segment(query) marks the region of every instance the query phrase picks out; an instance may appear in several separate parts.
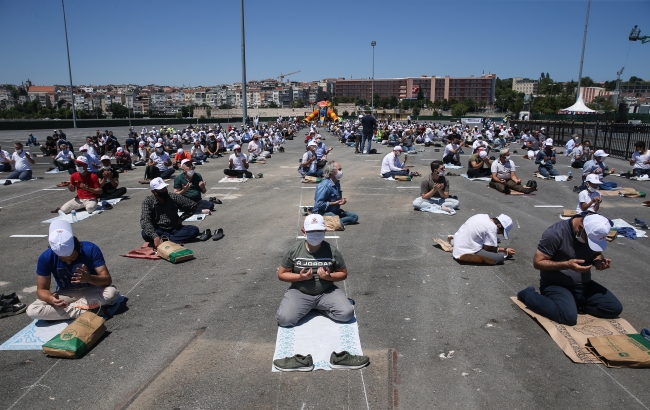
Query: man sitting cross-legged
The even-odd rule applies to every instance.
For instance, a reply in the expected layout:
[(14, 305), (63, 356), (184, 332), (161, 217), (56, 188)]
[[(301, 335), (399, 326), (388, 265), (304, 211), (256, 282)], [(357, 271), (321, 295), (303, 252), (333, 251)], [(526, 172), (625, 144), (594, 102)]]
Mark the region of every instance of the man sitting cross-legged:
[[(102, 253), (98, 246), (90, 242), (80, 241), (73, 235), (71, 224), (63, 220), (56, 220), (50, 224), (48, 241), (51, 248), (44, 251), (38, 259), (36, 271), (37, 275), (37, 300), (29, 305), (26, 313), (31, 319), (42, 320), (61, 320), (77, 318), (83, 313), (89, 310), (112, 304), (121, 296), (118, 290), (112, 286), (112, 279), (107, 267)], [(51, 280), (53, 276), (57, 285), (55, 291), (51, 292)]]
[(328, 162), (323, 168), (323, 179), (319, 184), (316, 189), (314, 200), (314, 212), (326, 216), (339, 216), (341, 225), (346, 225), (358, 223), (358, 214), (342, 210), (340, 205), (346, 205), (347, 199), (342, 197), (342, 192), (340, 186), (340, 180), (343, 175), (343, 170), (339, 163), (335, 162)]
[(90, 215), (96, 208), (98, 203), (97, 196), (103, 193), (97, 175), (88, 171), (87, 157), (81, 156), (75, 160), (76, 170), (70, 177), (69, 184), (67, 185), (69, 192), (76, 192), (76, 196), (72, 199), (61, 206), (50, 212), (57, 213), (59, 210), (67, 214), (74, 210), (85, 209)]
[(230, 155), (229, 160), (229, 168), (223, 171), (226, 176), (232, 177), (243, 178), (244, 176), (247, 178), (252, 178), (252, 173), (248, 171), (249, 165), (247, 158), (241, 151), (241, 147), (239, 144), (235, 144), (233, 148), (234, 153)]
[(426, 210), (431, 209), (442, 210), (451, 214), (455, 214), (454, 209), (458, 209), (459, 205), (459, 200), (449, 197), (449, 181), (445, 178), (444, 173), (445, 167), (442, 161), (438, 160), (433, 160), (430, 165), (432, 171), (427, 178), (423, 178), (421, 185), (421, 195), (413, 201), (413, 205), (416, 210)]
[(214, 203), (210, 201), (202, 199), (202, 195), (207, 192), (205, 182), (200, 174), (195, 172), (195, 168), (193, 162), (188, 159), (184, 159), (181, 164), (181, 169), (183, 172), (175, 177), (174, 184), (174, 193), (181, 195), (197, 203), (198, 206), (196, 212), (202, 211), (201, 213), (210, 215), (212, 210), (214, 212)]
[(528, 194), (534, 191), (535, 187), (525, 187), (521, 185), (522, 180), (518, 178), (515, 172), (515, 164), (510, 158), (509, 149), (505, 148), (500, 150), (500, 155), (498, 160), (492, 162), (491, 169), (492, 175), (492, 179), (489, 184), (490, 187), (506, 194), (509, 194), (511, 190)]
[(291, 284), (287, 290), (276, 314), (276, 320), (280, 326), (294, 326), (313, 309), (319, 310), (335, 321), (346, 322), (354, 318), (354, 310), (344, 291), (333, 283), (347, 279), (347, 269), (342, 256), (338, 249), (324, 240), (326, 227), (323, 217), (317, 214), (312, 214), (307, 216), (304, 222), (302, 231), (307, 240), (298, 242), (289, 249), (282, 259), (278, 272), (278, 279)]

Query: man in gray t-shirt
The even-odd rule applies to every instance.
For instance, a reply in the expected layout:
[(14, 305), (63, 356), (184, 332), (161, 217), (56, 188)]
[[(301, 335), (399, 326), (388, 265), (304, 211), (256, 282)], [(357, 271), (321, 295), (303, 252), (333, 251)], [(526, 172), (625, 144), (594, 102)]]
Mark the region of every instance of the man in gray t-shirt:
[(347, 269), (340, 251), (324, 240), (325, 234), (325, 224), (323, 216), (316, 214), (311, 214), (306, 217), (302, 231), (307, 240), (296, 242), (284, 256), (278, 270), (278, 278), (282, 281), (291, 283), (284, 296), (276, 315), (276, 320), (280, 326), (294, 326), (313, 309), (319, 310), (332, 319), (341, 322), (347, 322), (354, 317), (354, 310), (344, 291), (333, 283), (347, 279)]

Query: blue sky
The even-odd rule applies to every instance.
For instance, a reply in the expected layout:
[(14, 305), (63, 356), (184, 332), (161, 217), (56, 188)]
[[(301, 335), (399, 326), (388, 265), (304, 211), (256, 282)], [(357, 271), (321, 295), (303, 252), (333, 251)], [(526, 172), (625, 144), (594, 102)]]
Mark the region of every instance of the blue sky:
[[(587, 0), (539, 1), (387, 0), (274, 1), (246, 0), (247, 80), (263, 79), (298, 70), (302, 71), (290, 77), (294, 81), (316, 80), (328, 77), (363, 78), (372, 76), (372, 40), (378, 41), (375, 50), (375, 78), (433, 75), (465, 76), (491, 72), (501, 78), (516, 77), (538, 78), (542, 70), (558, 81), (577, 80), (587, 4)], [(128, 0), (65, 0), (74, 84), (121, 84), (211, 85), (241, 81), (240, 0)], [(28, 79), (38, 85), (69, 83), (61, 3), (56, 0), (0, 0), (3, 34), (0, 38), (1, 62), (0, 83), (19, 83)], [(592, 0), (583, 74), (599, 81), (614, 79), (618, 70), (625, 64), (624, 80), (633, 75), (646, 79), (650, 78), (650, 44), (632, 43), (626, 38), (636, 23), (645, 35), (650, 35), (650, 1), (618, 1)]]

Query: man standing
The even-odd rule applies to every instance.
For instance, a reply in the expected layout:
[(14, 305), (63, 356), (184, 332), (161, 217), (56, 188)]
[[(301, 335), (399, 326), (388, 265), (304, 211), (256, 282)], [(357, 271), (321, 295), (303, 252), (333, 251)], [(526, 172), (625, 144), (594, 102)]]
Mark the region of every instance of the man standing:
[(343, 172), (342, 168), (338, 162), (328, 162), (323, 169), (323, 179), (319, 184), (316, 189), (314, 200), (314, 205), (313, 209), (315, 213), (326, 216), (340, 216), (341, 225), (357, 224), (359, 216), (355, 213), (342, 210), (341, 206), (347, 203), (346, 198), (342, 197), (342, 193), (340, 185), (340, 180), (343, 176)]
[(549, 137), (544, 143), (544, 149), (537, 152), (535, 159), (535, 163), (538, 164), (538, 168), (539, 174), (545, 178), (553, 177), (559, 175), (558, 171), (553, 168), (553, 166), (556, 162), (555, 152), (553, 149), (553, 141)]
[(540, 271), (540, 293), (536, 292), (534, 287), (528, 287), (519, 292), (517, 296), (529, 309), (558, 323), (572, 326), (576, 324), (578, 312), (601, 318), (616, 318), (622, 311), (622, 303), (608, 290), (591, 279), (591, 267), (601, 270), (610, 268), (611, 260), (604, 257), (602, 253), (608, 244), (606, 238), (611, 226), (607, 218), (597, 214), (590, 214), (585, 216), (580, 215), (567, 220), (558, 222), (549, 227), (543, 234), (534, 257), (533, 266)]
[(10, 163), (14, 165), (14, 171), (7, 176), (7, 180), (12, 179), (19, 179), (22, 181), (24, 181), (32, 179), (32, 172), (31, 167), (35, 162), (29, 153), (24, 151), (23, 144), (19, 142), (15, 142), (14, 145), (15, 152), (11, 156)]
[[(157, 248), (163, 241), (162, 237), (179, 244), (187, 243), (196, 239), (200, 232), (198, 227), (191, 225), (183, 225), (182, 221), (192, 216), (198, 207), (197, 203), (181, 195), (168, 193), (168, 185), (159, 177), (153, 179), (150, 183), (152, 195), (145, 198), (143, 202), (140, 222), (142, 230), (142, 238)], [(201, 241), (207, 241), (211, 236), (211, 229), (207, 229), (197, 238)], [(179, 209), (183, 213), (178, 215)]]
[(516, 167), (514, 163), (510, 158), (509, 148), (505, 148), (500, 151), (499, 159), (493, 162), (491, 166), (492, 179), (489, 184), (490, 187), (506, 194), (509, 194), (511, 190), (528, 194), (536, 189), (532, 187), (523, 187), (521, 184), (522, 181), (517, 176), (515, 172)]
[(515, 250), (511, 248), (503, 248), (498, 246), (497, 234), (501, 234), (508, 240), (508, 235), (513, 226), (512, 220), (509, 216), (502, 214), (495, 218), (491, 218), (486, 214), (479, 214), (473, 216), (466, 221), (453, 236), (453, 257), (458, 260), (475, 263), (502, 264), (506, 258), (515, 254)]
[[(360, 146), (360, 151), (364, 154), (368, 154), (371, 148), (371, 143), (373, 134), (377, 127), (377, 122), (374, 116), (369, 113), (361, 118), (362, 130), (362, 140)], [(368, 144), (366, 148), (366, 140)]]
[(425, 210), (433, 206), (451, 214), (455, 213), (454, 209), (459, 209), (459, 200), (449, 197), (449, 181), (445, 178), (444, 173), (445, 168), (443, 162), (439, 160), (433, 160), (430, 165), (432, 171), (427, 178), (424, 178), (421, 183), (421, 196), (414, 201), (413, 205), (416, 210)]
[[(74, 319), (89, 310), (112, 304), (120, 297), (120, 293), (112, 284), (112, 278), (108, 270), (102, 253), (98, 246), (93, 243), (79, 240), (73, 235), (70, 222), (62, 220), (56, 220), (50, 224), (48, 241), (50, 248), (43, 252), (38, 259), (36, 271), (37, 275), (37, 293), (38, 299), (29, 306), (26, 313), (31, 319), (40, 320), (59, 320)], [(55, 291), (51, 292), (51, 280), (53, 276), (57, 285)]]
[(75, 160), (76, 170), (70, 177), (69, 183), (67, 187), (70, 192), (77, 192), (77, 196), (64, 204), (59, 208), (50, 212), (56, 213), (60, 210), (67, 214), (74, 210), (84, 209), (90, 214), (97, 208), (97, 196), (103, 193), (97, 175), (88, 171), (88, 159), (84, 156), (80, 156)]
[(333, 320), (340, 322), (347, 322), (354, 317), (354, 309), (350, 303), (344, 291), (337, 287), (334, 283), (347, 279), (347, 269), (342, 256), (338, 249), (324, 240), (326, 227), (323, 217), (317, 214), (312, 214), (307, 216), (303, 224), (302, 232), (306, 239), (297, 242), (283, 257), (277, 274), (280, 280), (291, 284), (285, 293), (276, 315), (279, 326), (294, 326), (313, 309), (317, 309)]
[(382, 161), (381, 170), (381, 174), (383, 178), (394, 180), (393, 176), (409, 176), (409, 169), (405, 167), (405, 165), (408, 156), (405, 156), (404, 164), (400, 162), (399, 159), (403, 150), (401, 146), (398, 145), (393, 148), (393, 151), (385, 156)]

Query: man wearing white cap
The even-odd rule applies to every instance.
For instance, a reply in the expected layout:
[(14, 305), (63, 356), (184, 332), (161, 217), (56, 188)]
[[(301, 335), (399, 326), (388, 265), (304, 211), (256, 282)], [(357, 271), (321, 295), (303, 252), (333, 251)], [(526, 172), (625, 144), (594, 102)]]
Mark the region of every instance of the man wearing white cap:
[(513, 226), (512, 220), (509, 216), (502, 214), (497, 217), (492, 218), (485, 214), (479, 214), (471, 217), (465, 222), (453, 236), (453, 257), (457, 260), (474, 263), (483, 263), (491, 265), (498, 264), (502, 264), (506, 258), (515, 254), (515, 250), (511, 248), (503, 248), (498, 246), (497, 234), (501, 234), (508, 240), (509, 233)]
[(467, 174), (469, 178), (490, 177), (491, 173), (491, 163), (488, 157), (488, 153), (484, 150), (479, 150), (478, 152), (471, 155), (468, 161), (468, 170)]
[[(192, 225), (183, 225), (182, 222), (193, 215), (198, 207), (197, 203), (181, 195), (168, 193), (168, 185), (161, 177), (153, 179), (150, 183), (152, 195), (145, 198), (143, 202), (140, 223), (142, 230), (141, 234), (144, 240), (151, 243), (157, 248), (163, 241), (163, 236), (173, 242), (183, 244), (195, 240), (200, 234), (199, 228)], [(198, 240), (205, 241), (211, 237), (211, 231), (207, 228)], [(178, 215), (179, 209), (183, 213)]]
[(98, 177), (93, 173), (89, 172), (87, 168), (87, 158), (84, 156), (80, 156), (75, 160), (76, 172), (71, 175), (67, 187), (70, 192), (76, 192), (76, 196), (72, 199), (58, 208), (50, 212), (56, 213), (60, 210), (67, 214), (74, 210), (85, 209), (88, 213), (92, 213), (97, 208), (97, 196), (103, 192), (100, 186)]
[(168, 179), (173, 175), (175, 171), (172, 167), (172, 161), (169, 155), (165, 152), (162, 143), (156, 143), (154, 152), (150, 154), (149, 161), (145, 173), (145, 181), (141, 182), (147, 182), (157, 177), (161, 177), (163, 179)]
[[(112, 286), (112, 279), (107, 267), (102, 253), (98, 246), (90, 242), (80, 241), (73, 235), (70, 223), (63, 220), (56, 220), (49, 225), (49, 249), (43, 252), (38, 259), (36, 271), (37, 275), (37, 293), (38, 299), (29, 306), (26, 313), (30, 318), (40, 320), (60, 320), (73, 319), (90, 309), (96, 309), (102, 306), (113, 304), (120, 296), (118, 290)], [(51, 292), (51, 280), (53, 276), (57, 285), (55, 291)]]
[[(101, 168), (95, 173), (99, 181), (102, 192), (97, 197), (103, 200), (106, 200), (120, 198), (126, 194), (127, 188), (123, 187), (119, 187), (119, 174), (111, 165), (111, 158), (107, 155), (101, 156)], [(105, 208), (112, 209), (111, 204), (105, 204)]]
[(249, 164), (245, 155), (241, 151), (241, 146), (237, 143), (233, 148), (234, 153), (229, 156), (229, 168), (223, 171), (226, 176), (233, 177), (242, 178), (246, 175), (246, 178), (252, 178), (252, 173), (248, 170)]
[(122, 147), (118, 147), (115, 154), (116, 163), (118, 167), (125, 171), (132, 170), (132, 162), (131, 155), (130, 151), (126, 150)]
[(318, 161), (315, 152), (317, 145), (315, 141), (312, 140), (307, 143), (307, 151), (303, 155), (298, 171), (303, 177), (307, 176), (322, 177), (322, 169), (318, 169), (317, 166)]
[(350, 303), (344, 291), (337, 287), (334, 283), (347, 279), (347, 270), (344, 259), (338, 249), (324, 240), (326, 227), (323, 216), (316, 214), (312, 214), (307, 216), (303, 224), (302, 232), (306, 239), (299, 241), (288, 250), (282, 259), (278, 272), (278, 277), (281, 281), (291, 283), (284, 296), (276, 315), (276, 320), (280, 326), (294, 326), (313, 309), (318, 310), (333, 320), (340, 322), (349, 322), (354, 316), (354, 309)]
[(610, 190), (617, 187), (617, 182), (604, 182), (602, 179), (606, 176), (615, 172), (615, 168), (608, 169), (605, 163), (605, 158), (610, 155), (601, 149), (594, 152), (592, 160), (585, 162), (582, 174), (584, 182), (587, 176), (592, 174), (597, 176), (601, 182), (599, 189)]
[(538, 170), (540, 175), (546, 178), (552, 177), (559, 175), (558, 171), (553, 168), (553, 166), (556, 162), (555, 152), (553, 149), (553, 140), (549, 138), (544, 143), (544, 149), (538, 151), (535, 158), (535, 162), (538, 166)]
[(617, 318), (622, 310), (621, 302), (608, 290), (591, 279), (591, 269), (604, 270), (610, 268), (611, 260), (604, 257), (602, 253), (608, 244), (606, 238), (611, 226), (607, 218), (597, 214), (590, 214), (585, 216), (580, 215), (567, 220), (558, 222), (549, 227), (543, 234), (534, 257), (533, 266), (540, 271), (540, 293), (536, 292), (534, 287), (528, 287), (519, 292), (517, 296), (529, 309), (558, 323), (571, 326), (576, 325), (578, 312), (601, 318)]
[(586, 188), (578, 194), (578, 204), (576, 209), (577, 213), (595, 213), (599, 211), (599, 206), (602, 201), (601, 195), (598, 191), (598, 187), (602, 184), (597, 176), (593, 174), (587, 176), (585, 180)]
[(393, 176), (409, 176), (409, 169), (405, 167), (405, 164), (408, 156), (405, 156), (404, 164), (398, 160), (404, 150), (398, 145), (393, 148), (393, 151), (389, 153), (383, 158), (380, 172), (383, 178), (394, 180)]
[(508, 195), (512, 190), (528, 194), (536, 190), (534, 187), (525, 187), (521, 185), (522, 180), (517, 177), (515, 164), (510, 158), (510, 153), (508, 148), (504, 148), (499, 151), (500, 155), (498, 159), (492, 162), (491, 168), (492, 178), (489, 184), (490, 187)]

